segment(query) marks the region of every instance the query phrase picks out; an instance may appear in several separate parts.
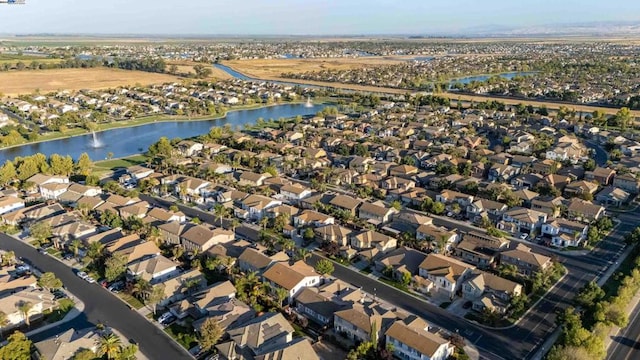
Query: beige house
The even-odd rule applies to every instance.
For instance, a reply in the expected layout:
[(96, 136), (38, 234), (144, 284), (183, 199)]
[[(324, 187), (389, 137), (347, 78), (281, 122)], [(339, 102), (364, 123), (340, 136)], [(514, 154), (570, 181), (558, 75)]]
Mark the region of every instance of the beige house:
[(474, 267), (458, 260), (440, 254), (430, 253), (426, 258), (419, 266), (419, 275), (424, 278), (430, 280), (434, 285), (437, 290), (442, 291), (452, 299), (461, 287), (462, 284), (471, 273)]
[(279, 287), (285, 289), (288, 294), (288, 300), (291, 301), (296, 294), (304, 287), (313, 287), (319, 285), (320, 281), (320, 275), (315, 272), (313, 268), (301, 261), (299, 261), (291, 265), (279, 262), (272, 265), (269, 269), (264, 272), (263, 277), (273, 288)]
[(385, 333), (385, 337), (387, 346), (392, 345), (394, 356), (400, 359), (423, 360), (447, 360), (454, 352), (454, 346), (447, 340), (439, 336), (428, 331), (429, 327), (425, 321), (414, 316), (410, 316), (405, 319), (394, 322)]

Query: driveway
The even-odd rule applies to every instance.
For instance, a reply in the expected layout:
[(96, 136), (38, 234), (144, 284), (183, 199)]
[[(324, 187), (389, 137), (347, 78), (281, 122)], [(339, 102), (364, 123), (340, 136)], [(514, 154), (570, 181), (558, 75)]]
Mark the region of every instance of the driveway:
[(461, 298), (457, 298), (459, 299), (454, 300), (447, 308), (446, 310), (451, 313), (455, 315), (460, 317), (464, 317), (470, 309), (464, 309), (463, 306), (469, 300)]

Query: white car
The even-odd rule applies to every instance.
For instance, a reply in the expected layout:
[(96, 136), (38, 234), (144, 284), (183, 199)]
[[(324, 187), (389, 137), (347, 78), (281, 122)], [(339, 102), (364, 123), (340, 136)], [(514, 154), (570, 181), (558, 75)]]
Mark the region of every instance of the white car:
[(86, 272), (80, 271), (76, 275), (82, 279), (86, 280), (88, 278), (88, 274)]
[(87, 275), (84, 279), (85, 280), (90, 283), (94, 283), (96, 282), (95, 279), (90, 276)]
[(520, 239), (524, 240), (528, 238), (528, 234), (524, 233), (520, 235)]

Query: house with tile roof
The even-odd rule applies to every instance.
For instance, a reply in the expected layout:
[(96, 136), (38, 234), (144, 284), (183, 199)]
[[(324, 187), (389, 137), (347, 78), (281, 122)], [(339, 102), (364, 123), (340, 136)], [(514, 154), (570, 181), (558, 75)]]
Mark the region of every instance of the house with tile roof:
[(449, 341), (435, 334), (428, 331), (428, 324), (421, 319), (415, 319), (415, 317), (409, 317), (404, 320), (398, 320), (393, 323), (385, 333), (385, 339), (387, 346), (391, 345), (394, 356), (399, 359), (416, 360), (447, 360), (454, 352), (455, 348)]
[(551, 258), (538, 253), (532, 252), (531, 248), (523, 244), (519, 244), (513, 249), (504, 251), (500, 253), (500, 264), (514, 265), (518, 270), (518, 272), (526, 276), (530, 276), (537, 272), (545, 270), (552, 266)]
[(474, 267), (458, 260), (440, 254), (430, 253), (419, 266), (419, 275), (424, 278), (430, 280), (434, 285), (437, 290), (442, 291), (452, 299), (461, 287), (463, 282), (471, 273)]
[(277, 262), (267, 269), (262, 275), (265, 281), (269, 283), (273, 289), (278, 287), (286, 290), (288, 294), (288, 300), (291, 301), (295, 295), (305, 287), (311, 287), (319, 285), (320, 281), (320, 275), (316, 273), (313, 268), (302, 261), (299, 261), (291, 265), (287, 263)]

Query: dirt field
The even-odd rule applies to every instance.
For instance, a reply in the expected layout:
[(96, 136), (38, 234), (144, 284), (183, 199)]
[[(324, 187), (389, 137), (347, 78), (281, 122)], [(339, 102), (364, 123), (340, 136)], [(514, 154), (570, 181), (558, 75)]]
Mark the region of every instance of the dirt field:
[(390, 65), (406, 61), (399, 57), (363, 57), (361, 58), (346, 58), (324, 59), (271, 59), (241, 60), (225, 61), (224, 65), (231, 67), (240, 72), (249, 76), (265, 79), (270, 78), (278, 78), (282, 73), (287, 72), (301, 73), (310, 71), (329, 70), (340, 70), (358, 68), (370, 66)]
[[(170, 65), (176, 65), (178, 68), (178, 74), (183, 74), (194, 73), (193, 66), (199, 64), (203, 63), (199, 63), (185, 60), (183, 61), (167, 61), (167, 70)], [(232, 78), (228, 73), (213, 66), (209, 65), (208, 67), (212, 70), (211, 78), (222, 80)]]
[(100, 89), (126, 85), (143, 84), (141, 85), (177, 81), (181, 78), (164, 74), (103, 68), (94, 68), (90, 69), (61, 69), (29, 71), (0, 72), (0, 93), (12, 96), (31, 93), (38, 89), (43, 93), (59, 90)]

